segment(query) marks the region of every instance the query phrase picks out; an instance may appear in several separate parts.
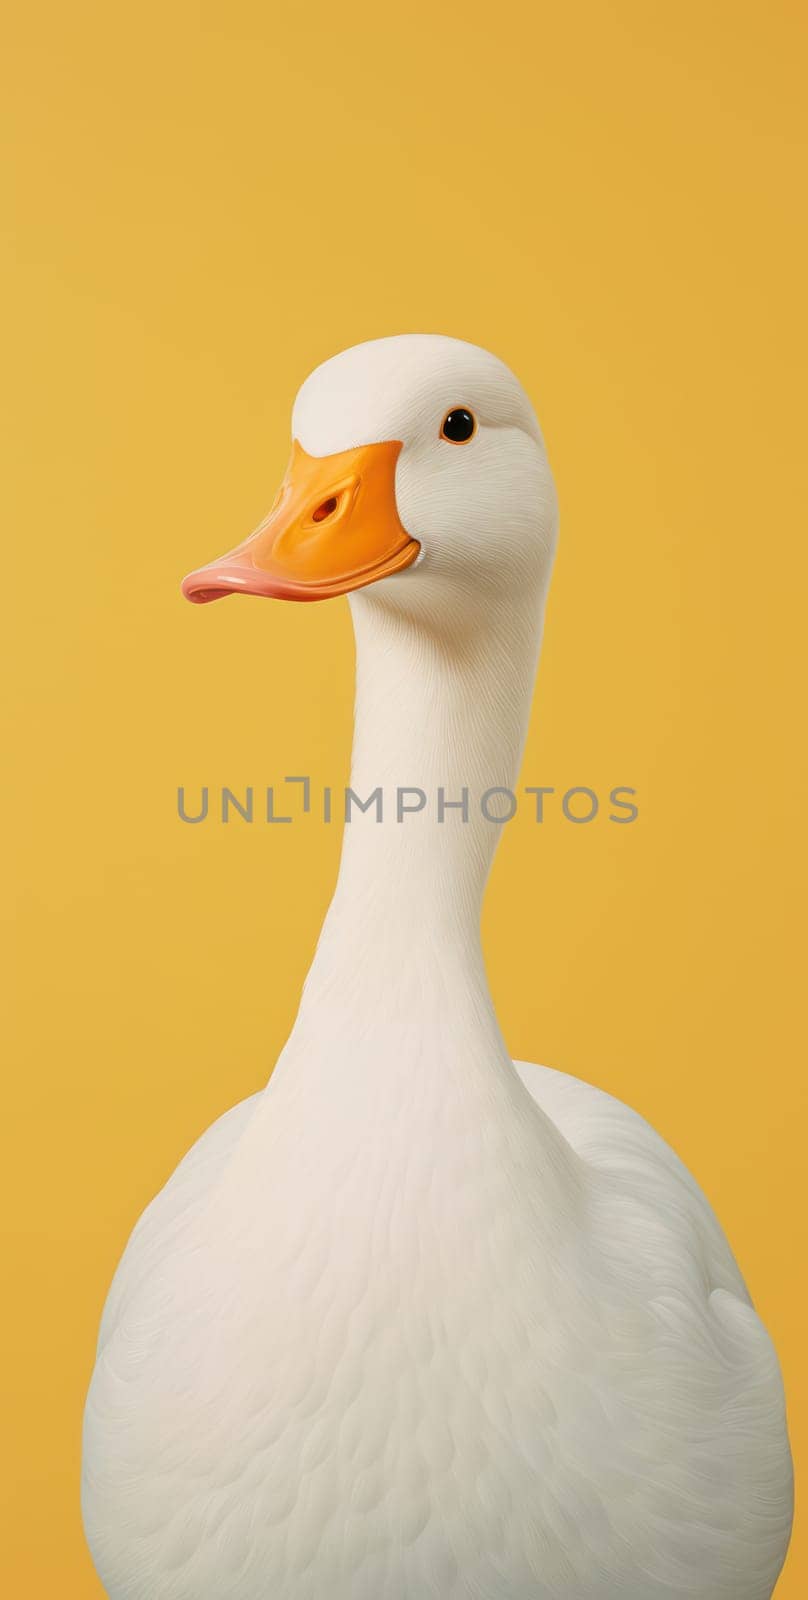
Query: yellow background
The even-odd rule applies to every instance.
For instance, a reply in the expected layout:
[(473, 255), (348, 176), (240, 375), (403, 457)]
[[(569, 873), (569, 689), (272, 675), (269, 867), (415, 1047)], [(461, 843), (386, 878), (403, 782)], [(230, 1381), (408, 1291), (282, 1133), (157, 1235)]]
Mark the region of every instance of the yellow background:
[[(683, 1155), (717, 1208), (783, 1359), (797, 1464), (808, 1454), (806, 1237), (800, 871), (806, 822), (796, 647), (805, 630), (804, 203), (806, 18), (797, 0), (480, 4), (478, 0), (384, 4), (51, 4), (18, 6), (6, 27), (2, 120), (8, 123), (7, 274), (2, 291), (13, 358), (5, 382), (3, 641), (13, 783), (4, 785), (12, 890), (5, 902), (14, 998), (3, 1106), (3, 1524), (0, 1583), (7, 1595), (89, 1600), (102, 1594), (83, 1544), (77, 1497), (80, 1419), (102, 1299), (130, 1225), (193, 1139), (221, 1110), (263, 1083), (288, 1030), (335, 872), (339, 837), (315, 816), (288, 828), (178, 822), (176, 785), (274, 783), (292, 771), (344, 782), (350, 735), (352, 652), (348, 606), (290, 607), (232, 602), (200, 612), (179, 598), (180, 575), (246, 534), (269, 504), (287, 454), (289, 404), (304, 374), (338, 348), (392, 331), (447, 331), (493, 348), (516, 368), (537, 403), (559, 483), (562, 535), (524, 781), (638, 788), (642, 815), (635, 826), (534, 824), (525, 808), (506, 833), (486, 908), (485, 935), (494, 995), (512, 1051), (596, 1081), (643, 1112)], [(799, 1527), (777, 1600), (806, 1593), (808, 1537)]]

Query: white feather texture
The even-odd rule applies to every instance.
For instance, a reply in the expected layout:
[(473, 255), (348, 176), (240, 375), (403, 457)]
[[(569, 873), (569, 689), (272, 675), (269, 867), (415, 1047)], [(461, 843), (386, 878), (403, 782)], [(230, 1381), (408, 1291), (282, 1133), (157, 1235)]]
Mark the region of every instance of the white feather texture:
[[(404, 821), (357, 812), (346, 830), (339, 880), (291, 1035), (266, 1090), (224, 1115), (186, 1156), (134, 1229), (107, 1299), (84, 1427), (83, 1509), (91, 1550), (110, 1600), (732, 1600), (769, 1600), (785, 1554), (791, 1519), (791, 1470), (778, 1361), (712, 1210), (678, 1159), (638, 1116), (584, 1083), (509, 1059), (488, 993), (479, 939), (479, 908), (499, 831), (473, 806), (438, 823), (434, 804)], [(408, 336), (357, 347), (319, 368), (300, 390), (292, 430), (310, 455), (399, 438), (396, 496), (403, 526), (424, 545), (421, 562), (351, 597), (358, 646), (353, 786), (359, 795), (411, 785), (451, 798), (515, 784), (528, 715), (556, 530), (555, 493), (538, 426), (520, 385), (492, 355), (447, 338)], [(443, 413), (461, 404), (477, 414), (478, 432), (463, 449), (438, 438)]]

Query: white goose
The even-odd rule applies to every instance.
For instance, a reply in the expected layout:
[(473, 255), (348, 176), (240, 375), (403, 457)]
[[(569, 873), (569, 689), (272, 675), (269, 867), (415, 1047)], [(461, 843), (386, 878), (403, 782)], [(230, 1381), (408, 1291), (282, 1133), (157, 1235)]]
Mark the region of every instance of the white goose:
[[(412, 335), (359, 346), (324, 364), (304, 383), (295, 405), (291, 467), (270, 518), (244, 546), (185, 581), (195, 601), (236, 590), (306, 599), (350, 591), (358, 651), (353, 790), (422, 788), (430, 803), (404, 821), (356, 811), (345, 836), (340, 876), (291, 1036), (265, 1091), (226, 1113), (191, 1150), (135, 1227), (108, 1297), (85, 1418), (83, 1496), (86, 1530), (98, 1571), (111, 1600), (769, 1600), (785, 1554), (791, 1519), (791, 1470), (778, 1361), (710, 1206), (675, 1155), (638, 1116), (594, 1088), (545, 1068), (510, 1061), (487, 990), (478, 932), (481, 898), (499, 830), (482, 816), (475, 795), (514, 786), (525, 732), (557, 524), (554, 487), (534, 413), (516, 379), (490, 354), (451, 339)], [(438, 788), (451, 800), (470, 790), (469, 813), (436, 810)]]

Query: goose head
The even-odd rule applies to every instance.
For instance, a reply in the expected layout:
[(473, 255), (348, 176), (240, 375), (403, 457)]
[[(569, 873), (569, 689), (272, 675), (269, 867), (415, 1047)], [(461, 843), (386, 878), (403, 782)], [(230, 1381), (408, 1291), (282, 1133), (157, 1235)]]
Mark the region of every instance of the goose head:
[(525, 391), (505, 365), (488, 351), (449, 337), (404, 334), (354, 346), (322, 364), (303, 383), (292, 411), (293, 454), (269, 515), (243, 544), (186, 577), (181, 588), (188, 599), (200, 604), (235, 593), (304, 601), (354, 594), (441, 628), (452, 618), (507, 617), (509, 608), (529, 597), (543, 598), (555, 544), (557, 522), (556, 495), (539, 426)]

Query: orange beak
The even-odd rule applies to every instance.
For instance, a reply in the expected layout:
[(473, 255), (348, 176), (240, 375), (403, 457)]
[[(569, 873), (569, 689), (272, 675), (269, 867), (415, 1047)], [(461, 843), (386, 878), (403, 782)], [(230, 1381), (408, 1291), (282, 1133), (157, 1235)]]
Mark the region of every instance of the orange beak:
[(269, 516), (245, 542), (219, 560), (197, 570), (184, 579), (181, 591), (192, 602), (204, 603), (234, 592), (306, 601), (330, 598), (363, 587), (409, 566), (419, 554), (420, 544), (406, 533), (399, 520), (395, 496), (395, 465), (402, 446), (399, 440), (374, 444), (323, 457), (311, 457), (295, 440), (286, 474)]

